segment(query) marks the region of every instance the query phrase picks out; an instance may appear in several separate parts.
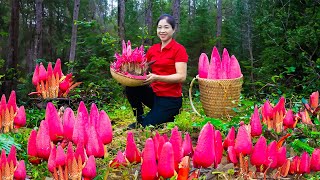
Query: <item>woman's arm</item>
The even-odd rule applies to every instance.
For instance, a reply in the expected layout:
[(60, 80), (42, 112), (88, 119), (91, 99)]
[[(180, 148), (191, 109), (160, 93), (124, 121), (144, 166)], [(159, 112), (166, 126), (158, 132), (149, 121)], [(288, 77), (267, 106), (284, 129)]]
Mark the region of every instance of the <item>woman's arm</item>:
[(185, 62), (176, 62), (175, 65), (176, 72), (175, 74), (167, 75), (159, 75), (151, 73), (147, 75), (147, 78), (144, 83), (147, 84), (151, 84), (151, 83), (156, 81), (160, 81), (168, 83), (181, 83), (185, 81), (186, 80), (187, 68), (187, 63)]

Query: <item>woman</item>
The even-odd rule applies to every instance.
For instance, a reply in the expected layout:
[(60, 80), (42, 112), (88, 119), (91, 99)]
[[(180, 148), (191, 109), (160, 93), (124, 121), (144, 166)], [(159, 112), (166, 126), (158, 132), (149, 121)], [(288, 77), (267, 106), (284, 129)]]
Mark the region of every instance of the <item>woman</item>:
[[(128, 128), (135, 128), (138, 122), (144, 127), (148, 125), (156, 125), (173, 121), (175, 115), (179, 114), (179, 111), (182, 105), (182, 83), (186, 78), (188, 56), (184, 47), (175, 41), (172, 37), (175, 31), (175, 26), (176, 24), (174, 19), (171, 15), (165, 14), (160, 16), (157, 22), (157, 36), (160, 38), (161, 42), (150, 47), (146, 55), (147, 60), (150, 64), (151, 72), (147, 75), (147, 79), (145, 81), (146, 86), (134, 87), (126, 87), (126, 94), (129, 102), (133, 108), (134, 114), (137, 118), (137, 123), (130, 124)], [(142, 104), (147, 106), (152, 110), (145, 116), (143, 116), (143, 108)]]

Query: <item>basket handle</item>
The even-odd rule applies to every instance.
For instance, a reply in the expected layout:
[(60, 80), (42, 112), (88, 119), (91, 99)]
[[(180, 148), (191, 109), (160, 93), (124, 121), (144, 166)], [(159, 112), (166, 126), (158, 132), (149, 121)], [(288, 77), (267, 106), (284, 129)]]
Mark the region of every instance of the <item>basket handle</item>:
[(194, 77), (190, 84), (189, 91), (189, 98), (191, 106), (193, 110), (197, 115), (202, 116), (200, 114), (195, 108), (193, 104), (192, 97), (192, 89), (195, 79), (197, 79), (197, 77)]

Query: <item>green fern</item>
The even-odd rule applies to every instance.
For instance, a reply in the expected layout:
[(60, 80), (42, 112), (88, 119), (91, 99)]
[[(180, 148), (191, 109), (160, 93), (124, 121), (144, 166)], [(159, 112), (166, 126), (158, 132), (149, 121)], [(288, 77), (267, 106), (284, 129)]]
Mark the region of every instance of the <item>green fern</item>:
[(14, 140), (15, 139), (10, 136), (5, 134), (0, 134), (0, 149), (3, 149), (7, 152), (5, 153), (9, 153), (10, 149), (12, 145), (15, 145), (16, 149), (19, 150), (21, 149), (21, 145), (20, 144), (15, 142)]

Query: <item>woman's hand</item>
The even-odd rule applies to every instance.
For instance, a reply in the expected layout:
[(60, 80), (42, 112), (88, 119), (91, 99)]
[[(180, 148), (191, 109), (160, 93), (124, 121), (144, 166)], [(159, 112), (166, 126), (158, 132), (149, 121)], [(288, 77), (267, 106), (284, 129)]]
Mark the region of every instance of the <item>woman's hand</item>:
[(147, 78), (144, 82), (144, 84), (150, 84), (158, 80), (159, 75), (153, 74), (154, 73), (149, 73), (147, 76)]
[(167, 75), (159, 75), (151, 73), (147, 75), (147, 79), (144, 82), (145, 85), (150, 84), (156, 81), (159, 81), (169, 83), (181, 83), (185, 81), (186, 77), (187, 67), (187, 63), (183, 62), (177, 62), (176, 64), (175, 62), (176, 72), (175, 74)]

